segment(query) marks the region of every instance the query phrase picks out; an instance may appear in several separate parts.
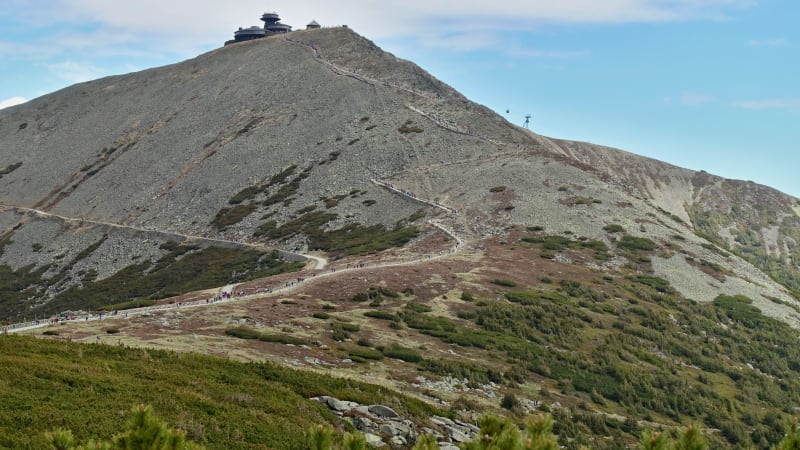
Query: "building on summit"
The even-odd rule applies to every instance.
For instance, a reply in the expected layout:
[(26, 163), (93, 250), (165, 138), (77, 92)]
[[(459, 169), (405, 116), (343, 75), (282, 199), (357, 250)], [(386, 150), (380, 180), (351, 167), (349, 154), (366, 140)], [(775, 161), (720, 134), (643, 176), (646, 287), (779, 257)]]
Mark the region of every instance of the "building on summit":
[(234, 32), (234, 40), (226, 42), (226, 45), (230, 43), (246, 41), (265, 37), (266, 33), (265, 29), (257, 26), (253, 26), (245, 28), (240, 27), (237, 31)]
[(271, 12), (273, 13), (264, 13), (260, 19), (265, 22), (264, 29), (268, 34), (272, 33), (275, 34), (280, 33), (284, 33), (292, 31), (292, 26), (280, 23), (280, 18), (277, 13)]
[[(261, 20), (264, 21), (264, 27), (252, 26), (245, 28), (240, 27), (234, 34), (234, 39), (225, 42), (225, 45), (257, 39), (279, 34), (287, 33), (293, 31), (291, 26), (280, 22), (280, 18), (278, 14), (274, 12), (268, 12), (261, 15)], [(308, 24), (306, 29), (316, 29), (321, 27), (315, 20)]]

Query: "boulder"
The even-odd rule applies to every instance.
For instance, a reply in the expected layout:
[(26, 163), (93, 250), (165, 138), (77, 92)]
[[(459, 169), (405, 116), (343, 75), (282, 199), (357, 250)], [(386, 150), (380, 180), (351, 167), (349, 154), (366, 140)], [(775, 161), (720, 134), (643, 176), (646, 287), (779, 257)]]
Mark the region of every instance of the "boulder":
[(398, 435), (391, 437), (391, 438), (389, 442), (394, 447), (398, 447), (403, 448), (407, 447), (408, 442), (407, 441), (403, 436)]
[(396, 422), (392, 421), (387, 421), (380, 425), (380, 431), (383, 436), (402, 436), (407, 438), (413, 436), (414, 432), (412, 428), (401, 423)]
[(384, 447), (386, 444), (382, 439), (380, 436), (370, 433), (366, 433), (364, 434), (366, 441), (366, 443), (370, 446), (378, 448)]
[(358, 416), (353, 417), (353, 423), (354, 427), (360, 431), (364, 432), (368, 432), (377, 431), (377, 428), (372, 420), (366, 417)]
[(473, 424), (457, 420), (454, 422), (460, 426), (460, 427), (468, 429), (472, 434), (476, 434), (480, 432), (480, 428), (477, 426)]
[(359, 406), (359, 404), (355, 402), (338, 400), (337, 398), (329, 397), (327, 401), (328, 406), (333, 410), (343, 412), (349, 411)]
[(435, 424), (441, 426), (451, 426), (455, 425), (455, 422), (448, 418), (440, 416), (432, 416), (430, 420)]
[(459, 443), (463, 443), (472, 440), (472, 439), (469, 435), (458, 428), (453, 427), (447, 429), (447, 433), (452, 441)]
[(370, 405), (368, 408), (369, 412), (374, 415), (381, 418), (396, 418), (400, 417), (399, 414), (389, 407), (382, 405)]

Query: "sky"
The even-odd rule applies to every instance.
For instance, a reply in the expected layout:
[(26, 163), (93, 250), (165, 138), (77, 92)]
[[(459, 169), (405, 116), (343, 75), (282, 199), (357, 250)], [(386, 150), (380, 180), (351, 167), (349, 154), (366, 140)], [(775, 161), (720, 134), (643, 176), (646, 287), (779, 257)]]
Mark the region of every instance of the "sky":
[(269, 2), (250, 0), (138, 0), (132, 3), (109, 0), (0, 0), (0, 108), (8, 107), (80, 82), (182, 61), (221, 46), (241, 26), (262, 25), (258, 18), (266, 11), (278, 12), (283, 20), (298, 30), (314, 19), (324, 26), (346, 25), (395, 55), (412, 61), (478, 103), (485, 105), (519, 126), (531, 115), (530, 128), (538, 134), (611, 146), (695, 170), (764, 184), (800, 197), (800, 25), (800, 3), (796, 0), (437, 0), (273, 0)]

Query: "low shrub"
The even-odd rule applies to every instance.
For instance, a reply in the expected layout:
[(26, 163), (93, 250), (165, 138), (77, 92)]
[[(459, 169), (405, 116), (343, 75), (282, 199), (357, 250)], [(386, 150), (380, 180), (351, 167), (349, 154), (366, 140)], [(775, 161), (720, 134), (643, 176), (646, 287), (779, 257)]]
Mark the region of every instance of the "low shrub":
[(422, 361), (422, 356), (414, 350), (395, 344), (391, 346), (382, 350), (383, 355), (389, 358), (398, 359), (408, 362), (415, 363)]
[(518, 285), (513, 281), (505, 279), (495, 279), (490, 282), (499, 286), (508, 287), (515, 287)]
[(367, 311), (363, 314), (367, 317), (383, 320), (388, 320), (393, 321), (397, 320), (397, 316), (392, 313), (384, 311)]
[(338, 322), (338, 326), (345, 331), (350, 332), (356, 332), (360, 331), (360, 327), (356, 324), (342, 322)]
[(624, 235), (617, 244), (618, 248), (631, 251), (654, 251), (657, 247), (656, 243), (651, 240), (647, 238), (631, 236), (632, 235)]
[(618, 224), (609, 224), (605, 226), (604, 225), (603, 230), (608, 233), (612, 233), (625, 232), (624, 227)]
[(360, 347), (349, 350), (348, 354), (351, 359), (360, 358), (367, 360), (380, 360), (384, 358), (384, 354), (380, 351), (365, 347)]

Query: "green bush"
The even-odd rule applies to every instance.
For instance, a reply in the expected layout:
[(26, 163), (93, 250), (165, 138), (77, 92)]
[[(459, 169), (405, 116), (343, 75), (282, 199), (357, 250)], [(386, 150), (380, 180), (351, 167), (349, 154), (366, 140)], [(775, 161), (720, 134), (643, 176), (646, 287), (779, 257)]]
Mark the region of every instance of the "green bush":
[(494, 284), (505, 287), (515, 287), (518, 285), (513, 281), (505, 279), (495, 279), (491, 281)]
[(654, 251), (657, 247), (656, 243), (649, 239), (648, 238), (636, 237), (629, 235), (624, 235), (617, 243), (618, 248), (627, 250), (632, 251)]
[(229, 200), (229, 204), (233, 205), (237, 205), (249, 200), (251, 200), (257, 196), (262, 190), (260, 186), (251, 186), (241, 190)]
[(157, 301), (153, 299), (135, 299), (129, 301), (101, 307), (97, 310), (102, 311), (113, 311), (115, 310), (120, 311), (130, 309), (153, 306)]
[(211, 223), (214, 227), (221, 231), (242, 221), (246, 217), (256, 210), (257, 206), (253, 204), (240, 204), (231, 207), (223, 208), (217, 213)]
[(422, 361), (422, 356), (414, 350), (395, 344), (391, 346), (382, 350), (383, 355), (388, 358), (399, 359), (407, 362), (416, 363)]
[(412, 125), (413, 121), (409, 119), (402, 125), (398, 128), (398, 131), (403, 134), (414, 133), (419, 133), (423, 132), (423, 129), (415, 125)]
[(617, 224), (609, 224), (605, 226), (604, 225), (603, 230), (608, 233), (614, 233), (623, 232), (625, 231), (623, 227), (621, 225)]
[(416, 313), (426, 313), (432, 311), (431, 307), (422, 303), (416, 302), (410, 302), (405, 306), (406, 310)]
[(360, 331), (360, 327), (356, 324), (349, 323), (343, 322), (341, 322), (338, 324), (341, 329), (348, 332), (356, 332)]
[(267, 333), (262, 333), (250, 328), (242, 327), (237, 327), (235, 328), (230, 328), (225, 330), (225, 334), (234, 337), (242, 339), (248, 339), (259, 340), (264, 342), (297, 345), (304, 345), (309, 344), (309, 341), (305, 339), (281, 334)]
[(365, 347), (357, 347), (349, 350), (349, 355), (351, 358), (355, 357), (362, 358), (368, 360), (380, 360), (384, 358), (384, 354), (380, 351)]
[(251, 328), (239, 327), (234, 328), (230, 328), (225, 330), (225, 334), (230, 336), (235, 337), (242, 339), (258, 339), (261, 333)]
[(277, 343), (291, 345), (307, 345), (311, 343), (307, 339), (290, 336), (281, 334), (265, 333), (260, 333), (257, 340), (272, 343)]
[(391, 312), (381, 311), (367, 311), (363, 313), (367, 317), (383, 320), (388, 320), (393, 321), (397, 320), (397, 316)]

